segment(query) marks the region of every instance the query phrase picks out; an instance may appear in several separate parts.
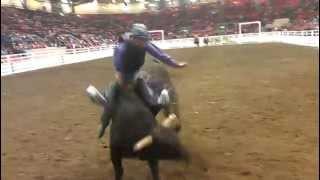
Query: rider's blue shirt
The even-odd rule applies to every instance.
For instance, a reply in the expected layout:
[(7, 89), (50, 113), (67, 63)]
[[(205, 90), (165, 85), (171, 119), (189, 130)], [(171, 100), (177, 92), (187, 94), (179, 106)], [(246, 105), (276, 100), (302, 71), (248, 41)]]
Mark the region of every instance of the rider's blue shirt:
[(150, 42), (146, 42), (145, 46), (143, 47), (139, 47), (129, 41), (123, 41), (115, 48), (113, 62), (116, 69), (119, 72), (127, 79), (133, 79), (136, 72), (137, 73), (143, 65), (145, 61), (145, 56), (146, 52), (147, 52), (154, 57), (158, 59), (162, 62), (168, 65), (173, 67), (177, 67), (178, 66), (177, 62), (173, 59), (167, 54), (158, 48), (157, 46)]

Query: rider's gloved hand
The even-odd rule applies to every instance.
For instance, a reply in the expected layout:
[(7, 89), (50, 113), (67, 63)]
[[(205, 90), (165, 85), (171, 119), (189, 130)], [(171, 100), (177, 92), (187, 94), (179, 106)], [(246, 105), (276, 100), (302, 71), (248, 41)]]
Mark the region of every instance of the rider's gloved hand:
[(179, 68), (187, 66), (187, 63), (185, 62), (180, 62), (178, 63), (178, 67), (181, 67)]

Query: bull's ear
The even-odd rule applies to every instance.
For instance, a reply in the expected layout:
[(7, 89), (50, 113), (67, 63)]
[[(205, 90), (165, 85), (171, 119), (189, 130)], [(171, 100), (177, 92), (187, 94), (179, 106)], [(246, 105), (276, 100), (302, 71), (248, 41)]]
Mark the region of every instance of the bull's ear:
[(148, 135), (146, 136), (140, 140), (135, 144), (133, 149), (135, 153), (136, 152), (137, 152), (149, 146), (153, 143), (153, 137), (150, 135)]

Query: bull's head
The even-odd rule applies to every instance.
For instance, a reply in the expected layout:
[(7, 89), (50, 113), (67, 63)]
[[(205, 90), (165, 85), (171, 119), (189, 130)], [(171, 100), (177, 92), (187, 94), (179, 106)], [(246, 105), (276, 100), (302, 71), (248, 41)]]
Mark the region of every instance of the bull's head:
[[(161, 126), (172, 129), (176, 130), (180, 128), (180, 123), (175, 114), (170, 114), (166, 119), (162, 121)], [(153, 144), (153, 139), (152, 135), (148, 135), (138, 141), (134, 146), (133, 150), (136, 152), (141, 150)]]

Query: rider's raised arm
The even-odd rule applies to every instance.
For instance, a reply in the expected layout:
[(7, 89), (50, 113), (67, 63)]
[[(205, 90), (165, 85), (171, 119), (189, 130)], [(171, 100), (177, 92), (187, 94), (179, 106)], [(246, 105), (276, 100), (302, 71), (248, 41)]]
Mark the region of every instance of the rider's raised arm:
[(162, 62), (172, 67), (179, 67), (179, 63), (177, 62), (173, 59), (167, 54), (160, 49), (155, 45), (150, 42), (147, 42), (145, 46), (147, 52), (153, 56), (154, 57), (158, 59)]

